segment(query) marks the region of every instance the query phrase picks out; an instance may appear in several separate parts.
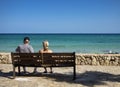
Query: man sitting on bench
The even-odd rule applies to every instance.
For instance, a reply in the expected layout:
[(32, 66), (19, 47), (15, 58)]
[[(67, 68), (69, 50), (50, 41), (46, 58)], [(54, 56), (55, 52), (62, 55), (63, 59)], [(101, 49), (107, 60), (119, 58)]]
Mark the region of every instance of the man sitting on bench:
[[(30, 45), (29, 46), (30, 38), (29, 37), (25, 37), (23, 41), (24, 44), (20, 45), (16, 48), (16, 52), (21, 53), (33, 53), (34, 51), (33, 47)], [(23, 67), (24, 73), (27, 74), (25, 67)]]

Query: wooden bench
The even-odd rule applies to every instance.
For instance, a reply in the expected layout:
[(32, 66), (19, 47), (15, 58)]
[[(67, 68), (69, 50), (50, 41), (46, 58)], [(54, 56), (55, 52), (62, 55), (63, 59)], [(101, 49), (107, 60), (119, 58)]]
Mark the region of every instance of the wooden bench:
[(15, 68), (18, 67), (18, 74), (20, 74), (20, 68), (21, 66), (30, 67), (45, 67), (43, 66), (50, 67), (73, 67), (73, 79), (77, 78), (76, 77), (76, 69), (75, 56), (75, 52), (71, 53), (11, 53), (12, 62), (13, 66), (13, 77), (14, 79), (16, 75), (15, 72)]

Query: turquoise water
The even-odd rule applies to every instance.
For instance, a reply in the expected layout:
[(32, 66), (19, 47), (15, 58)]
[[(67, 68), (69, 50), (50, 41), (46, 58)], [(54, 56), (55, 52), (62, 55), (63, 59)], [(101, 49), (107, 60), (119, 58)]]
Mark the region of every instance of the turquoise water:
[(0, 52), (14, 52), (16, 47), (21, 44), (23, 43), (23, 38), (26, 36), (30, 37), (31, 40), (30, 43), (33, 47), (36, 53), (40, 49), (42, 49), (42, 41), (44, 40), (48, 40), (50, 45), (50, 49), (51, 49), (55, 52), (69, 52), (86, 53), (105, 53), (111, 50), (111, 51), (120, 53), (120, 34), (0, 34)]

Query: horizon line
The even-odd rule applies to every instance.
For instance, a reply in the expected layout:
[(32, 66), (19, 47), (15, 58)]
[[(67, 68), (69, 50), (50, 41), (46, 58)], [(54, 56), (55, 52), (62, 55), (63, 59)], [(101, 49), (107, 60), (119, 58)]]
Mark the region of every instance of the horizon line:
[(120, 34), (120, 33), (0, 33), (1, 34)]

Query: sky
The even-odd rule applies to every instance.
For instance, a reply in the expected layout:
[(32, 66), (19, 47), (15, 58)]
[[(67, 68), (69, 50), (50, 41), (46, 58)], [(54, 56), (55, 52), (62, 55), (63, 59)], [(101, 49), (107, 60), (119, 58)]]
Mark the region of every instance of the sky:
[(0, 33), (120, 33), (120, 0), (0, 0)]

